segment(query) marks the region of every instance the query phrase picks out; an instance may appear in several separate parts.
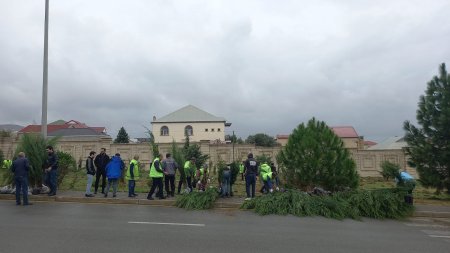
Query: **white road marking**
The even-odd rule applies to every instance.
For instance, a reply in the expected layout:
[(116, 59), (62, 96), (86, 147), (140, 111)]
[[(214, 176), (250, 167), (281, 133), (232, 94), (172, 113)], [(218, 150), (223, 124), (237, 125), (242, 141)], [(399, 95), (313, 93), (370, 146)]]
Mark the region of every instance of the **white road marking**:
[(450, 227), (445, 225), (429, 224), (425, 224), (409, 223), (404, 223), (405, 225), (415, 227), (424, 227), (441, 228), (447, 228)]
[(163, 225), (180, 226), (191, 226), (204, 227), (207, 225), (203, 224), (197, 224), (179, 223), (171, 223), (153, 222), (145, 222), (129, 221), (128, 224), (139, 224), (156, 225)]
[(434, 238), (449, 238), (450, 240), (450, 236), (442, 235), (427, 235)]

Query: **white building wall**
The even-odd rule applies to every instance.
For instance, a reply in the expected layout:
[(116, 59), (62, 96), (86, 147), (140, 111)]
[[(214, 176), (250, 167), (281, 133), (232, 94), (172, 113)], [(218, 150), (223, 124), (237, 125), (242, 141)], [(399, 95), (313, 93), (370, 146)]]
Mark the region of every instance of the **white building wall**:
[[(189, 137), (191, 142), (199, 142), (203, 140), (215, 140), (219, 139), (224, 142), (225, 138), (225, 126), (224, 122), (209, 122), (211, 123), (203, 122), (196, 123), (190, 122), (192, 123), (152, 123), (152, 131), (155, 138), (155, 143), (172, 143), (173, 139), (176, 142), (184, 142), (185, 138), (184, 134), (185, 132), (185, 127), (189, 125), (192, 126), (193, 131), (193, 135)], [(169, 128), (169, 136), (161, 136), (161, 127), (166, 126)]]

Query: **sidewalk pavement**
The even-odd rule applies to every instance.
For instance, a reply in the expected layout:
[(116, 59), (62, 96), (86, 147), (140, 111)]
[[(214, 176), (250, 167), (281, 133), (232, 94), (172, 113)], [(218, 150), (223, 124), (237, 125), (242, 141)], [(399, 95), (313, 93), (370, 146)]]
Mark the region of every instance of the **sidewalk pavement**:
[[(169, 198), (162, 200), (155, 198), (155, 200), (146, 200), (147, 193), (138, 193), (138, 196), (134, 198), (129, 198), (127, 192), (118, 192), (116, 197), (112, 197), (112, 192), (109, 193), (106, 199), (103, 194), (97, 194), (92, 197), (85, 197), (85, 192), (71, 191), (58, 191), (56, 196), (47, 196), (46, 194), (34, 195), (30, 195), (29, 198), (30, 202), (40, 202), (42, 201), (47, 202), (51, 201), (60, 202), (93, 203), (108, 204), (123, 204), (146, 205), (158, 206), (175, 207), (175, 198)], [(447, 219), (450, 223), (450, 206), (438, 205), (415, 204), (415, 211), (413, 215), (415, 217), (423, 217), (441, 219)], [(214, 208), (217, 209), (239, 209), (244, 201), (244, 197), (234, 197), (230, 198), (219, 198), (216, 202)], [(0, 194), (0, 200), (15, 200), (15, 194)]]
[[(92, 197), (85, 197), (85, 192), (71, 191), (58, 191), (56, 196), (47, 196), (47, 194), (29, 195), (29, 202), (64, 202), (87, 203), (114, 204), (123, 204), (146, 205), (158, 206), (175, 207), (176, 196), (162, 200), (155, 198), (155, 200), (147, 200), (147, 193), (138, 193), (138, 196), (133, 198), (128, 197), (128, 192), (117, 192), (117, 197), (112, 197), (112, 192), (110, 192), (106, 198), (100, 192)], [(238, 209), (244, 201), (244, 198), (235, 197), (237, 198), (219, 198), (216, 202), (214, 208), (227, 209)], [(0, 194), (0, 200), (15, 200), (15, 194)]]

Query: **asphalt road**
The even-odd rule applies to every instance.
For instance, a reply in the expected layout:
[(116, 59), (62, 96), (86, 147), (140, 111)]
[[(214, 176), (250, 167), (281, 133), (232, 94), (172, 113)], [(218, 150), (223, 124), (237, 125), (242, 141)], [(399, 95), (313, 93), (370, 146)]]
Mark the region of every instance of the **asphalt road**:
[(407, 221), (377, 220), (366, 219), (362, 221), (348, 220), (340, 221), (317, 217), (300, 218), (289, 216), (259, 216), (250, 212), (238, 211), (186, 211), (182, 209), (139, 205), (119, 205), (64, 203), (36, 203), (32, 206), (15, 206), (14, 201), (0, 201), (0, 253), (21, 252), (60, 252), (64, 253), (77, 252), (89, 253), (114, 252), (287, 252), (348, 252), (434, 252), (450, 252), (450, 233), (448, 228)]

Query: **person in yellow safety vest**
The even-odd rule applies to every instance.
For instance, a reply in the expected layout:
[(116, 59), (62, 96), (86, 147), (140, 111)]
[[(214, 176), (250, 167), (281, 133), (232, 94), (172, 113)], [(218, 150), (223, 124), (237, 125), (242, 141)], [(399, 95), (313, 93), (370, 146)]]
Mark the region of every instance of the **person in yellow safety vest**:
[(12, 165), (12, 160), (6, 159), (7, 160), (3, 160), (2, 167), (5, 169), (10, 169)]
[(135, 194), (135, 186), (136, 180), (138, 180), (140, 176), (139, 171), (139, 157), (140, 156), (136, 155), (133, 157), (135, 158), (130, 161), (130, 165), (126, 173), (125, 179), (128, 180), (128, 197), (135, 197), (139, 195)]
[(157, 158), (155, 158), (153, 162), (149, 173), (149, 177), (151, 177), (153, 182), (152, 181), (152, 186), (150, 191), (148, 194), (147, 199), (150, 200), (155, 200), (152, 196), (155, 191), (156, 187), (158, 187), (157, 197), (159, 197), (159, 199), (165, 199), (164, 195), (163, 194), (163, 178), (164, 176), (162, 167), (160, 161), (162, 159), (162, 155), (160, 153)]
[(260, 167), (260, 175), (264, 183), (264, 185), (265, 193), (272, 192), (273, 192), (271, 178), (272, 180), (272, 171), (271, 167), (266, 163), (268, 162), (264, 162)]
[(195, 158), (196, 157), (192, 157), (190, 161), (186, 161), (184, 165), (184, 170), (186, 177), (187, 183), (190, 190), (191, 193), (193, 189), (192, 183), (192, 180), (196, 171)]
[(205, 191), (206, 186), (207, 182), (207, 170), (208, 166), (206, 163), (198, 169), (196, 173), (197, 173), (196, 177), (198, 181), (197, 184), (198, 190), (201, 191)]
[(245, 161), (241, 161), (243, 162), (239, 165), (239, 172), (241, 175), (241, 180), (244, 181), (244, 173), (245, 165), (244, 167)]

